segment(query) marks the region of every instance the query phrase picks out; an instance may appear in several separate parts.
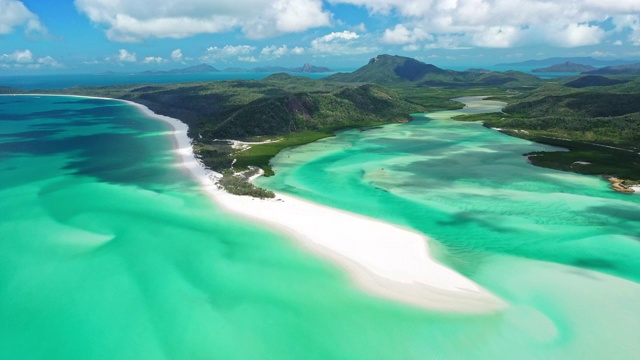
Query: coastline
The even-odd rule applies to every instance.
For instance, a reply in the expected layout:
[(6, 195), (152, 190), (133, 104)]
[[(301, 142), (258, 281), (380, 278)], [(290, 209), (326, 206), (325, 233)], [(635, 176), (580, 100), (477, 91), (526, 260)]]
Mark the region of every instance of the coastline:
[[(218, 188), (212, 179), (221, 175), (207, 169), (195, 158), (190, 139), (187, 135), (188, 126), (179, 120), (155, 113), (145, 106), (128, 100), (72, 95), (53, 95), (121, 101), (135, 107), (145, 115), (172, 125), (177, 154), (181, 156), (182, 166), (186, 167), (199, 182), (202, 188), (212, 201), (232, 213), (281, 231), (294, 241), (310, 251), (340, 266), (362, 290), (389, 299), (432, 310), (460, 313), (482, 313), (499, 311), (507, 306), (502, 300), (465, 277), (435, 261), (429, 253), (428, 242), (432, 241), (423, 235), (371, 218), (328, 207), (290, 196), (276, 193), (276, 199), (262, 200), (245, 196), (232, 195)], [(44, 94), (29, 94), (26, 96), (53, 96)]]

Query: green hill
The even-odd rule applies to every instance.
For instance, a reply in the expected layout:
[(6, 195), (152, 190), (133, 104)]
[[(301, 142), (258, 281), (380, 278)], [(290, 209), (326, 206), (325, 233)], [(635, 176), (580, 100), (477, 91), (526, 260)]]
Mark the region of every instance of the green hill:
[(593, 66), (576, 63), (569, 61), (563, 63), (550, 66), (549, 67), (533, 69), (532, 72), (539, 72), (548, 73), (561, 72), (559, 73), (568, 72), (585, 72), (595, 70), (597, 69)]
[(632, 64), (620, 65), (614, 66), (610, 66), (591, 71), (586, 72), (585, 74), (606, 75), (640, 75), (640, 63), (636, 63)]
[(370, 60), (368, 64), (351, 73), (341, 73), (335, 74), (324, 79), (326, 81), (354, 83), (354, 82), (384, 84), (385, 85), (419, 81), (429, 74), (445, 74), (451, 71), (441, 69), (433, 65), (423, 63), (415, 59), (399, 56), (383, 55), (379, 55)]
[(575, 88), (596, 87), (611, 86), (621, 84), (628, 82), (628, 80), (624, 80), (614, 79), (602, 76), (594, 75), (586, 75), (578, 78), (569, 82), (565, 83), (564, 86)]
[(414, 59), (400, 56), (379, 55), (369, 61), (366, 65), (351, 73), (338, 73), (323, 79), (328, 82), (355, 83), (373, 83), (388, 86), (417, 86), (450, 87), (507, 86), (528, 86), (541, 84), (542, 80), (532, 75), (514, 71), (500, 72), (456, 71), (442, 69), (433, 65), (424, 63)]

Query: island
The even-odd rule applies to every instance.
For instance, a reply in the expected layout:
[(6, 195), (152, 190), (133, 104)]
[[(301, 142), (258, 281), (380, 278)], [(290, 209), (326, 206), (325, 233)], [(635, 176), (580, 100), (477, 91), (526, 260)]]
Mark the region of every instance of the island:
[(578, 73), (590, 71), (597, 69), (593, 66), (580, 64), (569, 61), (562, 63), (543, 68), (537, 68), (532, 70), (532, 72), (537, 73), (565, 73), (574, 72)]
[(257, 188), (246, 181), (256, 175), (258, 170), (266, 176), (273, 174), (269, 160), (284, 148), (309, 143), (334, 134), (337, 130), (356, 127), (360, 128), (412, 120), (410, 114), (459, 108), (463, 105), (450, 99), (465, 95), (487, 95), (507, 103), (504, 112), (463, 116), (458, 120), (481, 121), (488, 127), (498, 128), (506, 134), (572, 150), (568, 152), (544, 152), (526, 155), (534, 165), (587, 174), (618, 177), (630, 184), (640, 179), (640, 77), (618, 77), (594, 78), (589, 75), (551, 80), (543, 80), (530, 74), (516, 71), (496, 72), (448, 70), (410, 58), (383, 54), (375, 57), (352, 73), (339, 73), (317, 80), (280, 73), (271, 75), (261, 80), (235, 80), (212, 82), (154, 85), (125, 85), (106, 87), (82, 87), (50, 91), (56, 93), (99, 96), (129, 100), (145, 105), (157, 113), (180, 119), (189, 125), (189, 136), (193, 139), (196, 156), (210, 169), (225, 174), (225, 180), (220, 181), (233, 193), (270, 197), (270, 193)]

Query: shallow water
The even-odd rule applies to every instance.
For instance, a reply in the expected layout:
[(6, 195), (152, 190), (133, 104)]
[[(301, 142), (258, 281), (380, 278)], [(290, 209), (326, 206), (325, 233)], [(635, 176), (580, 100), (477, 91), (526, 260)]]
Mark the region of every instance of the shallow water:
[(510, 358), (632, 358), (640, 354), (640, 348), (632, 338), (640, 333), (640, 216), (640, 196), (612, 192), (602, 179), (534, 167), (521, 154), (551, 148), (505, 135), (477, 124), (452, 121), (449, 117), (462, 113), (498, 111), (503, 104), (471, 98), (462, 98), (469, 107), (459, 111), (445, 111), (417, 117), (412, 123), (341, 132), (336, 137), (282, 152), (273, 162), (276, 176), (258, 180), (259, 185), (351, 211), (390, 221), (422, 232), (436, 240), (432, 245), (441, 260), (500, 295), (512, 305), (503, 315), (495, 333), (485, 339), (488, 348), (474, 348), (474, 352), (457, 354), (464, 358), (501, 357), (508, 353)]
[[(561, 181), (565, 174), (538, 175), (528, 183), (517, 176), (522, 169), (504, 173), (517, 178), (512, 182), (474, 176), (460, 179), (447, 163), (433, 169), (448, 176), (451, 192), (436, 179), (412, 174), (412, 151), (422, 152), (421, 161), (436, 161), (454, 151), (456, 146), (446, 140), (466, 136), (468, 146), (457, 151), (494, 154), (496, 163), (508, 168), (521, 159), (515, 148), (508, 152), (512, 139), (471, 124), (447, 130), (446, 121), (423, 122), (424, 127), (442, 127), (443, 132), (420, 131), (420, 122), (359, 132), (346, 132), (331, 140), (337, 147), (322, 143), (309, 145), (327, 155), (301, 155), (303, 166), (333, 156), (338, 165), (325, 171), (298, 172), (296, 165), (287, 178), (309, 194), (339, 192), (349, 183), (353, 192), (336, 205), (424, 230), (444, 244), (439, 255), (512, 303), (505, 312), (481, 315), (460, 315), (431, 312), (368, 296), (353, 288), (344, 274), (333, 266), (301, 250), (285, 237), (222, 212), (205, 196), (178, 163), (168, 125), (144, 116), (135, 108), (115, 101), (58, 97), (9, 97), (0, 98), (0, 279), (0, 359), (481, 359), (485, 358), (544, 359), (633, 358), (637, 351), (639, 285), (619, 277), (633, 278), (636, 239), (632, 234), (638, 202), (607, 191), (597, 179), (577, 176)], [(557, 189), (572, 182), (575, 189), (589, 188), (593, 194), (580, 195), (605, 207), (616, 203), (618, 228), (613, 223), (604, 228), (628, 231), (614, 236), (584, 228), (590, 240), (573, 241), (578, 245), (608, 243), (589, 254), (615, 260), (627, 244), (628, 267), (607, 270), (617, 276), (517, 256), (549, 260), (530, 255), (539, 245), (541, 254), (556, 251), (571, 254), (571, 237), (582, 225), (563, 235), (557, 226), (548, 231), (565, 237), (564, 246), (541, 245), (552, 237), (518, 241), (512, 248), (525, 248), (529, 251), (504, 250), (509, 243), (506, 235), (492, 243), (473, 218), (460, 227), (447, 224), (460, 206), (473, 206), (472, 215), (500, 208), (491, 202), (472, 202), (487, 189), (477, 185), (483, 182), (505, 185), (506, 194), (489, 193), (486, 198), (515, 196), (531, 189)], [(524, 216), (513, 224), (499, 222), (514, 215), (513, 207), (502, 205), (495, 227), (517, 228), (521, 222), (539, 232), (554, 224), (528, 223)], [(499, 137), (505, 145), (477, 152), (472, 139), (484, 137), (490, 142)], [(437, 219), (411, 218), (397, 208), (407, 206)], [(451, 156), (471, 171), (475, 163), (467, 157)], [(422, 148), (423, 143), (439, 143), (440, 155)], [(579, 215), (590, 203), (576, 202), (569, 207)], [(403, 144), (416, 135), (427, 136), (407, 148)], [(335, 201), (325, 196), (303, 195), (326, 202)], [(365, 151), (356, 151), (359, 140), (368, 143)], [(288, 174), (281, 166), (273, 182)], [(317, 176), (326, 181), (321, 188), (314, 182)], [(606, 222), (597, 213), (598, 229)], [(279, 160), (297, 158), (294, 151)], [(369, 137), (385, 130), (389, 135)], [(431, 232), (434, 223), (444, 228)]]

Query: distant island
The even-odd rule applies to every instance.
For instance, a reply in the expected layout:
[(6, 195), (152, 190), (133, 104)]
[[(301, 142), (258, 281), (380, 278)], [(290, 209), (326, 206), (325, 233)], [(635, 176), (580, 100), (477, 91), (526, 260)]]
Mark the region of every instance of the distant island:
[(596, 67), (572, 62), (568, 61), (560, 64), (553, 65), (549, 67), (533, 69), (532, 72), (541, 73), (564, 73), (573, 72), (580, 73), (589, 71), (596, 70)]
[(632, 63), (634, 64), (629, 64), (614, 66), (610, 66), (599, 69), (586, 72), (585, 74), (604, 75), (640, 75), (640, 63)]
[(176, 74), (194, 74), (209, 73), (213, 73), (220, 72), (219, 70), (209, 65), (205, 64), (198, 64), (200, 65), (191, 66), (186, 68), (180, 69), (174, 69), (167, 71), (147, 71), (136, 73), (136, 75), (153, 75)]
[(335, 72), (331, 69), (326, 67), (312, 65), (312, 64), (307, 63), (300, 67), (292, 68), (277, 66), (271, 66), (257, 67), (250, 69), (239, 68), (235, 67), (229, 68), (224, 69), (224, 72), (262, 72), (275, 73), (279, 72), (300, 73), (322, 73)]
[(495, 65), (498, 66), (525, 67), (533, 66), (536, 67), (544, 67), (569, 62), (599, 67), (621, 65), (633, 63), (633, 61), (623, 60), (600, 60), (589, 57), (554, 57), (540, 60), (529, 60), (521, 62), (507, 63), (502, 63)]
[[(312, 65), (307, 63), (300, 67), (291, 68), (278, 66), (272, 66), (256, 67), (251, 69), (247, 69), (236, 67), (229, 67), (221, 71), (212, 66), (205, 64), (201, 64), (184, 68), (165, 71), (153, 71), (149, 70), (141, 72), (135, 73), (135, 75), (155, 75), (178, 74), (199, 74), (224, 72), (241, 73), (245, 72), (264, 73), (277, 73), (281, 72), (292, 73), (322, 73), (335, 72), (331, 69), (326, 67)], [(102, 75), (112, 75), (121, 74), (111, 71), (103, 72)]]
[[(189, 135), (194, 141), (194, 152), (208, 168), (230, 174), (226, 178), (235, 181), (232, 174), (254, 166), (262, 168), (266, 175), (273, 173), (268, 161), (282, 149), (307, 143), (332, 135), (337, 129), (369, 127), (387, 123), (411, 121), (411, 114), (461, 108), (461, 104), (449, 99), (467, 95), (492, 95), (509, 103), (500, 113), (465, 115), (459, 121), (482, 121), (485, 126), (495, 128), (510, 135), (571, 150), (536, 152), (525, 155), (533, 165), (586, 174), (614, 176), (623, 180), (623, 186), (633, 186), (640, 178), (640, 77), (611, 75), (603, 76), (585, 75), (547, 81), (531, 74), (517, 71), (496, 72), (448, 70), (407, 57), (382, 54), (373, 58), (365, 65), (351, 73), (338, 73), (316, 80), (284, 73), (274, 74), (260, 80), (233, 80), (216, 82), (98, 87), (79, 87), (49, 91), (53, 93), (75, 94), (125, 99), (143, 104), (157, 113), (180, 119), (189, 125)], [(264, 142), (239, 152), (220, 138)], [(243, 184), (228, 185), (239, 193), (262, 196), (259, 189)], [(640, 64), (612, 67), (606, 71), (633, 71), (640, 68)]]

